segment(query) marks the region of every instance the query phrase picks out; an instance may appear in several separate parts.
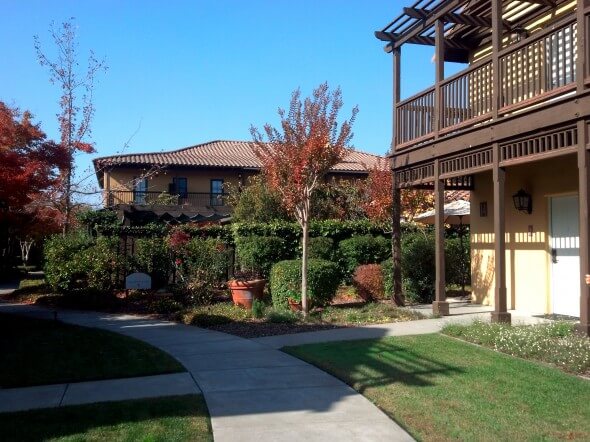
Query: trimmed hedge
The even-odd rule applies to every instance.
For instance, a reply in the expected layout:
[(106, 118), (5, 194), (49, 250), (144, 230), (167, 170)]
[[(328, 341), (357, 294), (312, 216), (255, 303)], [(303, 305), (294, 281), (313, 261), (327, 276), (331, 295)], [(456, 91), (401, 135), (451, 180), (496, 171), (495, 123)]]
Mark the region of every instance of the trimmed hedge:
[(44, 267), (46, 278), (52, 289), (68, 294), (78, 294), (93, 293), (110, 294), (118, 284), (117, 276), (126, 264), (124, 259), (117, 254), (118, 238), (100, 237), (93, 241), (89, 236), (76, 233), (65, 236), (55, 235), (47, 240), (44, 246), (46, 263)]
[(308, 239), (308, 258), (313, 259), (322, 259), (330, 261), (333, 261), (335, 252), (334, 247), (334, 242), (332, 238), (326, 237), (313, 237)]
[(254, 272), (258, 273), (264, 278), (268, 278), (272, 265), (280, 261), (294, 257), (295, 253), (292, 246), (287, 243), (284, 239), (274, 236), (262, 236), (252, 235), (247, 237), (240, 237), (236, 238), (236, 260), (238, 267), (241, 271)]
[[(329, 304), (335, 295), (340, 283), (339, 271), (336, 264), (329, 261), (317, 259), (310, 259), (308, 262), (308, 299), (311, 306), (323, 306)], [(273, 266), (270, 275), (270, 289), (272, 297), (273, 307), (284, 309), (288, 307), (288, 299), (290, 298), (297, 301), (301, 301), (301, 260), (289, 260), (279, 262)]]
[(362, 235), (343, 240), (338, 245), (338, 251), (340, 260), (341, 270), (345, 279), (349, 279), (355, 270), (359, 265), (380, 263), (391, 255), (391, 241), (383, 236), (376, 237), (371, 235)]
[(133, 264), (136, 271), (143, 272), (151, 275), (153, 287), (158, 288), (167, 285), (172, 269), (172, 261), (171, 252), (165, 240), (160, 237), (154, 237), (152, 238), (140, 238), (135, 241), (135, 252), (133, 256)]

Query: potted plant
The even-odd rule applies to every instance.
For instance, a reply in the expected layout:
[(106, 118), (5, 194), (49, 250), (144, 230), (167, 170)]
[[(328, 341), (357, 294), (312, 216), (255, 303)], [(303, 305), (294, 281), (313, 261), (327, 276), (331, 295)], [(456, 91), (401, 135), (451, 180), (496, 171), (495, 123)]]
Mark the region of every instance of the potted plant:
[(263, 296), (264, 288), (266, 284), (266, 280), (260, 277), (259, 273), (255, 271), (240, 270), (234, 273), (234, 278), (228, 281), (228, 287), (232, 296), (232, 300), (235, 305), (241, 306), (249, 310), (252, 309), (252, 304), (254, 299), (262, 300)]

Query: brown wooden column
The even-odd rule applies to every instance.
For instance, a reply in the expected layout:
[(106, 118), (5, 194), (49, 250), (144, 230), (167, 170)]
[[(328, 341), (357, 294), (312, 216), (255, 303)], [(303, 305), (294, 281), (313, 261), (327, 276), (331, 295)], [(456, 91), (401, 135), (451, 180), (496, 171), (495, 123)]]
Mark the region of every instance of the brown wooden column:
[(435, 167), (435, 179), (434, 188), (435, 200), (435, 266), (436, 270), (435, 293), (435, 300), (433, 303), (433, 314), (442, 316), (449, 315), (449, 306), (446, 300), (445, 261), (445, 256), (444, 241), (445, 237), (444, 224), (444, 180), (439, 179), (439, 161), (435, 160), (434, 169)]
[(581, 276), (580, 285), (580, 322), (579, 327), (582, 332), (590, 337), (590, 285), (586, 284), (585, 275), (590, 274), (590, 164), (590, 153), (588, 144), (590, 140), (588, 133), (588, 124), (583, 120), (578, 122), (578, 160), (579, 182), (579, 207), (580, 229), (579, 235), (580, 253), (580, 272)]
[(502, 0), (491, 0), (492, 18), (492, 70), (493, 74), (492, 95), (492, 113), (493, 119), (498, 119), (499, 110), (502, 106), (502, 91), (501, 93), (502, 84), (499, 53), (502, 48), (503, 25), (502, 16)]
[[(401, 190), (397, 185), (397, 179), (396, 172), (393, 170), (392, 189), (392, 220), (391, 224), (392, 230), (393, 292), (391, 296), (396, 305), (404, 305), (404, 299), (402, 285), (401, 260)], [(396, 105), (400, 102), (401, 88), (401, 48), (394, 48), (393, 53), (393, 129), (391, 148), (391, 153), (393, 153), (397, 142), (396, 136), (397, 130), (397, 120)]]
[(107, 168), (105, 168), (103, 174), (104, 196), (103, 201), (104, 207), (109, 207), (112, 205), (111, 202), (111, 189), (110, 170)]
[(510, 323), (511, 319), (511, 315), (507, 311), (506, 265), (505, 226), (505, 172), (504, 168), (499, 167), (500, 152), (498, 143), (494, 143), (493, 148), (493, 194), (494, 199), (493, 203), (494, 211), (493, 210), (494, 240), (495, 246), (494, 251), (495, 273), (494, 310), (491, 315), (492, 322), (505, 322)]
[(397, 141), (396, 133), (399, 133), (396, 107), (399, 102), (401, 98), (401, 48), (394, 48), (392, 54), (393, 52), (393, 104), (392, 102), (393, 110), (393, 130), (391, 148), (390, 150), (393, 154)]
[(442, 117), (444, 109), (442, 89), (440, 84), (444, 79), (444, 55), (445, 51), (444, 30), (444, 22), (441, 20), (437, 20), (435, 24), (435, 102), (433, 119), (434, 117), (433, 125), (435, 138), (439, 138), (439, 132), (442, 127)]
[(588, 48), (590, 44), (590, 31), (588, 28), (588, 23), (587, 18), (590, 13), (590, 0), (577, 0), (577, 47), (576, 49), (578, 54), (576, 66), (576, 80), (578, 94), (589, 86), (587, 81), (590, 81), (590, 56)]
[(403, 305), (405, 304), (402, 286), (401, 258), (402, 254), (401, 245), (401, 189), (398, 188), (396, 181), (397, 181), (395, 171), (393, 174), (393, 185), (392, 191), (393, 195), (392, 214), (392, 221), (391, 225), (392, 229), (392, 244), (393, 278), (393, 293), (391, 294), (393, 302), (397, 305)]

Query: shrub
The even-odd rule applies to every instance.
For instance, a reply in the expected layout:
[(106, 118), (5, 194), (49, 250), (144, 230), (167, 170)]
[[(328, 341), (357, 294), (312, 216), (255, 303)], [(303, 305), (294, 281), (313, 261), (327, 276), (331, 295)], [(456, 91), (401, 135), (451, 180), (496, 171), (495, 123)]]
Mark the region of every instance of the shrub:
[(222, 241), (214, 239), (208, 239), (194, 238), (183, 245), (182, 249), (177, 249), (179, 254), (175, 261), (178, 279), (176, 293), (182, 296), (184, 303), (194, 305), (211, 303), (215, 295), (214, 288), (218, 286), (226, 279), (229, 260), (227, 247)]
[(393, 294), (393, 259), (389, 258), (381, 263), (381, 268), (383, 280), (384, 293), (384, 297), (388, 298), (392, 298)]
[(68, 235), (54, 235), (47, 239), (44, 244), (44, 253), (45, 259), (44, 270), (47, 281), (53, 290), (64, 293), (70, 292), (74, 287), (74, 282), (78, 279), (81, 272), (81, 268), (79, 258), (82, 252), (89, 248), (92, 243), (92, 239), (87, 235), (76, 232)]
[(79, 259), (73, 258), (79, 261), (81, 271), (86, 276), (87, 288), (91, 291), (106, 293), (111, 293), (118, 286), (118, 278), (125, 265), (124, 260), (118, 253), (118, 238), (104, 237), (100, 236), (91, 247), (80, 253)]
[[(272, 267), (270, 278), (270, 287), (273, 305), (276, 308), (283, 309), (287, 308), (289, 298), (297, 301), (301, 301), (301, 260), (290, 260), (279, 262)], [(338, 267), (335, 263), (329, 261), (316, 259), (310, 259), (308, 262), (308, 298), (312, 306), (321, 306), (329, 304), (335, 295), (340, 282)]]
[(343, 240), (338, 245), (338, 252), (340, 257), (341, 269), (345, 278), (349, 279), (354, 271), (359, 265), (380, 263), (391, 255), (391, 241), (381, 236), (377, 237), (370, 235), (362, 235)]
[(460, 238), (447, 238), (445, 241), (445, 275), (447, 284), (454, 284), (459, 286), (464, 282), (469, 285), (470, 281), (470, 254), (469, 237), (463, 239), (463, 246), (461, 246)]
[(172, 267), (172, 260), (168, 246), (166, 242), (163, 238), (156, 237), (154, 238), (142, 238), (135, 241), (135, 253), (133, 257), (134, 267), (138, 271), (150, 274), (152, 278), (153, 287), (158, 288), (167, 284)]
[(282, 260), (293, 257), (293, 250), (284, 239), (273, 236), (262, 236), (252, 235), (245, 237), (240, 237), (236, 238), (236, 258), (238, 266), (241, 271), (251, 272), (259, 274), (264, 278), (268, 278), (272, 265)]
[(285, 324), (290, 324), (295, 323), (299, 321), (299, 316), (295, 313), (288, 310), (280, 310), (272, 309), (267, 312), (266, 317), (266, 322), (272, 323)]
[(373, 301), (382, 299), (385, 297), (384, 286), (384, 282), (381, 265), (377, 264), (360, 265), (355, 271), (352, 280), (358, 295), (366, 301)]
[(64, 236), (54, 236), (45, 242), (45, 270), (46, 278), (52, 289), (65, 294), (87, 294), (92, 293), (104, 295), (113, 291), (118, 284), (118, 278), (125, 265), (125, 259), (118, 254), (118, 238), (100, 237), (93, 242), (89, 236), (78, 233), (74, 233)]
[(433, 235), (421, 232), (417, 232), (402, 237), (402, 279), (404, 291), (406, 298), (412, 302), (429, 303), (433, 301), (435, 293), (435, 258), (434, 239)]
[(252, 312), (251, 312), (253, 317), (259, 319), (263, 317), (264, 317), (265, 308), (265, 304), (260, 300), (258, 299), (254, 299), (252, 303)]
[(313, 259), (321, 259), (331, 261), (334, 259), (334, 242), (331, 238), (325, 237), (313, 237), (308, 239), (308, 258)]

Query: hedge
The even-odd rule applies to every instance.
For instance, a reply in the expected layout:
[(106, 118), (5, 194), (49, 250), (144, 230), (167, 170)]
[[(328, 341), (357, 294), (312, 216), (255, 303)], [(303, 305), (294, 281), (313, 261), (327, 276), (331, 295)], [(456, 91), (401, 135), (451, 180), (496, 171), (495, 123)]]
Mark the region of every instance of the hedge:
[(264, 278), (268, 278), (272, 265), (282, 260), (293, 258), (295, 254), (293, 246), (283, 239), (275, 236), (262, 236), (253, 235), (245, 237), (240, 237), (236, 238), (236, 260), (237, 266), (241, 271), (250, 272), (254, 272)]
[(313, 259), (322, 259), (330, 261), (333, 261), (335, 253), (334, 246), (334, 242), (332, 238), (326, 237), (313, 237), (308, 239), (308, 258)]
[(391, 240), (382, 236), (377, 237), (370, 235), (363, 235), (349, 238), (342, 241), (338, 244), (338, 251), (341, 270), (345, 279), (349, 280), (353, 272), (359, 265), (380, 263), (391, 255)]
[[(338, 266), (334, 263), (329, 261), (317, 259), (310, 259), (308, 262), (308, 276), (307, 280), (308, 292), (308, 299), (311, 306), (323, 306), (329, 304), (334, 297), (340, 283)], [(301, 301), (301, 260), (289, 260), (279, 262), (272, 267), (270, 275), (270, 289), (272, 297), (273, 306), (280, 309), (284, 309), (288, 307), (288, 299), (290, 298), (297, 301)]]

